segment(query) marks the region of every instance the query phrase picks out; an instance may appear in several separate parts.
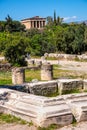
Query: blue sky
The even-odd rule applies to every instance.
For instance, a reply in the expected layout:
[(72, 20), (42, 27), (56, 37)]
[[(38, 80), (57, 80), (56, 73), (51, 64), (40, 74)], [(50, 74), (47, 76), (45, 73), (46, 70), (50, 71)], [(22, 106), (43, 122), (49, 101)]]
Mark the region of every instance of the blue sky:
[(57, 16), (63, 17), (66, 22), (77, 21), (87, 20), (87, 0), (0, 0), (0, 20), (5, 20), (5, 17), (9, 14), (13, 19), (14, 20), (20, 20), (22, 19), (31, 17), (36, 16), (46, 17), (49, 16), (53, 16), (54, 10), (56, 11)]

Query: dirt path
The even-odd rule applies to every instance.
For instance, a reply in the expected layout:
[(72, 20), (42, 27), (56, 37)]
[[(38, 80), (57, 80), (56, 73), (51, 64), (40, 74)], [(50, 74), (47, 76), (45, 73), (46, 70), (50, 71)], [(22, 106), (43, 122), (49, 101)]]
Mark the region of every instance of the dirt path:
[[(22, 125), (16, 124), (18, 125), (14, 124), (0, 124), (0, 130), (39, 130), (34, 126), (30, 126), (30, 127), (26, 125)], [(87, 122), (83, 122), (79, 123), (76, 125), (74, 126), (72, 125), (66, 126), (55, 130), (87, 130)]]
[(37, 130), (37, 128), (33, 126), (30, 126), (30, 127), (26, 125), (13, 124), (0, 124), (0, 130)]
[(60, 65), (62, 69), (69, 70), (73, 70), (85, 72), (87, 69), (87, 62), (79, 62), (71, 61), (67, 61), (63, 60), (65, 61), (48, 61), (52, 64), (56, 64)]
[[(87, 62), (78, 62), (74, 61), (60, 60), (45, 60), (41, 62), (48, 62), (52, 64), (60, 65), (61, 67), (61, 69), (70, 70), (74, 70), (84, 72), (87, 70)], [(36, 61), (41, 61), (41, 59), (33, 59)]]

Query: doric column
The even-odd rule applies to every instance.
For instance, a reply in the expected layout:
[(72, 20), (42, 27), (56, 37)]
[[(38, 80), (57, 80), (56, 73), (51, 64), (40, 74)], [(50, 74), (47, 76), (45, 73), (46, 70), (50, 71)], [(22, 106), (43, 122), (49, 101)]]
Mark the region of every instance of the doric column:
[(32, 21), (30, 21), (30, 28), (32, 28)]
[(41, 21), (41, 25), (43, 29), (43, 21)]
[(40, 20), (39, 23), (39, 28), (41, 28), (40, 24)]
[(37, 21), (35, 21), (35, 25), (37, 29)]
[(45, 26), (45, 22), (43, 20), (43, 28)]
[(32, 21), (32, 28), (34, 28), (34, 21)]

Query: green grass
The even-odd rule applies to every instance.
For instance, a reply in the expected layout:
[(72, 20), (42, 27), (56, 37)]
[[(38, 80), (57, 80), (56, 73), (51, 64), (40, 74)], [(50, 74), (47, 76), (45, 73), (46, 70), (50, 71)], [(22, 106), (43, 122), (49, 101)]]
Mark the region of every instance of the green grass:
[(16, 117), (9, 114), (0, 114), (0, 123), (14, 123), (23, 124), (27, 124), (27, 122), (26, 121), (21, 119), (21, 118)]
[(54, 130), (58, 128), (59, 128), (61, 127), (55, 124), (52, 124), (46, 128), (45, 127), (41, 128), (43, 127), (38, 127), (38, 130)]
[(74, 116), (73, 115), (73, 119), (72, 126), (74, 126), (74, 128), (77, 124), (77, 122)]
[(48, 94), (47, 93), (46, 97), (55, 97), (59, 95), (59, 93), (57, 92), (54, 93)]
[[(60, 65), (54, 65), (53, 68), (53, 79), (64, 78), (74, 78), (72, 79), (76, 78), (80, 78), (85, 79), (87, 78), (87, 74), (85, 73), (86, 74), (82, 73), (79, 73), (78, 71), (78, 73), (74, 71), (70, 70), (62, 70)], [(41, 73), (40, 75), (41, 71), (39, 70), (31, 70), (27, 69), (25, 72), (25, 81), (28, 82), (32, 81), (32, 79), (36, 79), (41, 80)], [(0, 71), (0, 85), (12, 85), (12, 76), (10, 75), (12, 75), (10, 71), (6, 72), (4, 71)]]
[(29, 127), (32, 126), (33, 126), (33, 122), (31, 121), (32, 122), (28, 122), (20, 118), (13, 116), (9, 114), (0, 114), (0, 124), (7, 123), (13, 123), (25, 125), (26, 123)]
[(40, 70), (26, 70), (25, 72), (25, 76), (26, 82), (29, 82), (33, 80), (31, 79), (36, 79), (41, 80), (40, 74)]
[(81, 91), (77, 89), (72, 89), (74, 90), (67, 90), (62, 92), (62, 94), (68, 94), (77, 93), (81, 93)]
[(58, 58), (54, 57), (47, 57), (46, 60), (58, 60)]
[(7, 85), (8, 83), (8, 85), (12, 84), (11, 76), (11, 72), (10, 71), (6, 72), (4, 71), (0, 71), (0, 85)]
[(74, 60), (78, 62), (87, 62), (87, 59), (79, 59), (77, 56)]

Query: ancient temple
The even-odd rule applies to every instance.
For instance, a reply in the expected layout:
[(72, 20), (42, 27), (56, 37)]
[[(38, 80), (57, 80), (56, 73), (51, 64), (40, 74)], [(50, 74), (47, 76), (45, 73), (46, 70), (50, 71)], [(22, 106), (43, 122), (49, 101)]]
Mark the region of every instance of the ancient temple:
[(25, 25), (26, 27), (26, 29), (36, 28), (39, 29), (43, 29), (46, 24), (46, 18), (42, 18), (38, 16), (36, 16), (34, 17), (21, 20), (21, 23)]

